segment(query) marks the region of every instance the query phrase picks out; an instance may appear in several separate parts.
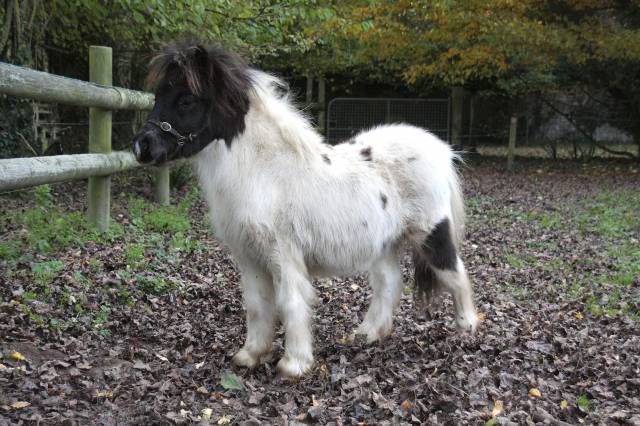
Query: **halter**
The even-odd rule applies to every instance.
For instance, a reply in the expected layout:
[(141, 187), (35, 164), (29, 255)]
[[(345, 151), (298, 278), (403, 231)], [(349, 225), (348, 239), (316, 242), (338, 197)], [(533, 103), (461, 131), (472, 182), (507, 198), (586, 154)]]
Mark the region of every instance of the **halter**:
[(182, 147), (186, 142), (191, 142), (198, 137), (198, 133), (189, 133), (188, 136), (184, 136), (177, 131), (169, 122), (163, 121), (162, 122), (155, 120), (148, 120), (147, 122), (159, 128), (163, 131), (170, 134), (175, 137), (177, 142), (178, 146)]

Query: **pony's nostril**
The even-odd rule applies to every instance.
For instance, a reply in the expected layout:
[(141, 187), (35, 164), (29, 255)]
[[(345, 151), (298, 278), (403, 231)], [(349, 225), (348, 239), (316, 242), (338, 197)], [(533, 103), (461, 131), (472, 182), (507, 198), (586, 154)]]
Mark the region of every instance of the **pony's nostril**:
[(149, 146), (148, 139), (147, 135), (142, 135), (134, 137), (132, 149), (135, 156), (138, 161), (143, 160), (148, 151)]

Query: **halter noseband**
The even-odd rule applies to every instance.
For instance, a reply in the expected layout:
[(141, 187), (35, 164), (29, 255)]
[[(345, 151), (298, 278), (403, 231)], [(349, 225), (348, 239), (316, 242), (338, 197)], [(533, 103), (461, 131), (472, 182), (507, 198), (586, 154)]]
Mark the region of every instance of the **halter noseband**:
[(189, 133), (188, 136), (184, 136), (177, 131), (169, 122), (163, 121), (162, 122), (155, 120), (148, 120), (147, 122), (159, 128), (163, 131), (170, 134), (175, 137), (177, 142), (178, 146), (182, 147), (186, 142), (191, 142), (197, 137), (199, 133)]

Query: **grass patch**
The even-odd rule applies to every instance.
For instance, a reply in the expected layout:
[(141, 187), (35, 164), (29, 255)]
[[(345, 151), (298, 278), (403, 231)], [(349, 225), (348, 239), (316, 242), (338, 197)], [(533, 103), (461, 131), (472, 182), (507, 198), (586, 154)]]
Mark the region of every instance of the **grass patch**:
[[(204, 250), (204, 246), (193, 234), (190, 212), (192, 204), (200, 193), (195, 188), (176, 205), (160, 207), (141, 198), (129, 196), (127, 221), (121, 224), (112, 219), (110, 228), (105, 232), (98, 232), (84, 219), (84, 213), (66, 210), (54, 204), (54, 195), (49, 186), (44, 185), (31, 190), (35, 202), (31, 207), (2, 212), (0, 219), (6, 229), (0, 237), (0, 269), (3, 277), (21, 283), (24, 289), (23, 294), (0, 293), (0, 302), (16, 300), (21, 311), (31, 323), (40, 328), (47, 328), (55, 332), (94, 333), (102, 337), (109, 337), (110, 316), (122, 305), (145, 310), (144, 303), (138, 303), (142, 293), (160, 295), (177, 288), (176, 284), (162, 276), (154, 276), (147, 273), (142, 274), (141, 267), (164, 271), (167, 263), (181, 263), (184, 254)], [(92, 253), (97, 245), (98, 253), (82, 262), (76, 262), (75, 252), (88, 248)], [(115, 271), (115, 280), (109, 276), (110, 271)], [(47, 314), (41, 314), (39, 310), (47, 308)], [(109, 250), (120, 245), (121, 250)]]
[(140, 288), (146, 293), (158, 294), (162, 294), (176, 287), (174, 284), (166, 281), (163, 278), (155, 276), (143, 276), (141, 275), (136, 277), (136, 285)]
[(128, 205), (133, 224), (148, 231), (163, 233), (175, 233), (186, 232), (190, 230), (192, 225), (188, 214), (192, 204), (199, 194), (198, 190), (195, 187), (187, 196), (176, 205), (163, 206), (159, 207), (148, 203), (137, 197), (131, 196), (128, 200)]
[(583, 211), (578, 217), (578, 225), (579, 229), (582, 234), (597, 234), (609, 238), (623, 238), (632, 233), (638, 234), (640, 230), (640, 193), (636, 191), (624, 190), (604, 190), (599, 193), (594, 201), (585, 202), (583, 206)]
[(40, 286), (44, 286), (50, 283), (57, 274), (59, 272), (64, 268), (64, 263), (60, 261), (56, 260), (47, 261), (34, 264), (31, 266), (34, 282)]
[(525, 263), (523, 259), (514, 254), (507, 254), (506, 256), (506, 260), (509, 265), (515, 269), (520, 269), (523, 267)]

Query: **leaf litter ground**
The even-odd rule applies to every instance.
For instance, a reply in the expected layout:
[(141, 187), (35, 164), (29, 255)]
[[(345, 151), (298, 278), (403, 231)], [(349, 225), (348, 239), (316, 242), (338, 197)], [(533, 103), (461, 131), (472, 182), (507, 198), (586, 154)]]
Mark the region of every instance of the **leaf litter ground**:
[[(364, 315), (370, 293), (364, 276), (316, 281), (319, 299), (314, 318), (316, 364), (311, 374), (293, 384), (275, 377), (275, 364), (282, 351), (283, 333), (277, 335), (273, 358), (251, 372), (231, 365), (230, 358), (243, 342), (244, 318), (237, 273), (232, 261), (207, 230), (203, 202), (197, 198), (187, 210), (193, 225), (169, 232), (146, 232), (144, 220), (133, 217), (130, 193), (144, 194), (149, 185), (140, 171), (114, 182), (114, 218), (124, 231), (107, 240), (98, 238), (68, 244), (64, 250), (24, 250), (12, 260), (3, 259), (0, 294), (0, 424), (288, 424), (316, 422), (322, 424), (640, 424), (640, 280), (640, 207), (638, 166), (622, 163), (569, 164), (525, 162), (515, 174), (501, 172), (499, 163), (484, 159), (463, 169), (469, 216), (464, 255), (475, 289), (475, 299), (483, 321), (476, 335), (459, 334), (452, 326), (450, 299), (444, 298), (431, 321), (416, 313), (408, 285), (395, 318), (395, 330), (389, 338), (373, 346), (346, 339)], [(10, 219), (34, 206), (32, 193), (2, 196), (3, 239), (28, 239), (26, 227)], [(68, 213), (82, 211), (85, 196), (82, 182), (53, 186), (53, 203)], [(409, 259), (404, 261), (405, 279), (410, 284)], [(177, 198), (189, 197), (183, 189)]]

